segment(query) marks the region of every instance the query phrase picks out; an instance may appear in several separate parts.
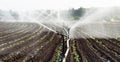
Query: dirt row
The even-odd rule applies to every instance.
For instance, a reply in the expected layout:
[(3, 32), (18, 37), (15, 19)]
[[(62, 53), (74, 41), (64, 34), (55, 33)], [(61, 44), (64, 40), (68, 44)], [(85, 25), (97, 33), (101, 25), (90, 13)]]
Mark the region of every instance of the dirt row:
[[(60, 53), (59, 57), (58, 54), (57, 56), (56, 51), (60, 50), (61, 52), (63, 51), (62, 46), (63, 46), (62, 43), (64, 39), (63, 36), (60, 35), (45, 28), (40, 26), (40, 25), (33, 24), (29, 23), (25, 24), (20, 23), (20, 24), (18, 23), (14, 24), (8, 23), (8, 27), (9, 25), (8, 29), (7, 26), (5, 27), (6, 22), (5, 24), (1, 25), (0, 27), (1, 31), (0, 46), (0, 61), (3, 62), (43, 62), (56, 61), (58, 56), (59, 58), (60, 56), (60, 59), (58, 60), (62, 61), (62, 57), (61, 56), (65, 53)], [(9, 30), (13, 30), (12, 32), (8, 33), (4, 33), (4, 31), (11, 31)], [(19, 26), (23, 26), (21, 25), (25, 25), (27, 26), (23, 27), (18, 28)], [(17, 26), (18, 24), (18, 27)], [(4, 28), (6, 29), (3, 29)]]
[[(67, 58), (67, 62), (120, 62), (120, 54), (119, 56), (120, 49), (119, 51), (120, 48), (116, 45), (110, 42), (111, 39), (99, 39), (85, 38), (87, 39), (83, 38), (79, 38), (81, 39), (75, 39), (71, 41), (70, 42), (70, 49), (69, 54)], [(75, 42), (75, 45), (74, 45), (76, 48), (76, 52), (78, 56), (77, 59), (79, 59), (79, 61), (76, 61), (75, 56), (73, 52), (73, 47), (72, 47)], [(115, 40), (118, 42), (120, 41)]]

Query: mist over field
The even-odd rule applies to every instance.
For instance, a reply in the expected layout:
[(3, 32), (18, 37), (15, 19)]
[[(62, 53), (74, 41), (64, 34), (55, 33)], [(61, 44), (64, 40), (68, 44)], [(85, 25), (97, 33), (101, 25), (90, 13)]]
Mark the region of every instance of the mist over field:
[(0, 0), (0, 62), (120, 62), (120, 5), (120, 1), (118, 0), (89, 0), (91, 1), (85, 0)]

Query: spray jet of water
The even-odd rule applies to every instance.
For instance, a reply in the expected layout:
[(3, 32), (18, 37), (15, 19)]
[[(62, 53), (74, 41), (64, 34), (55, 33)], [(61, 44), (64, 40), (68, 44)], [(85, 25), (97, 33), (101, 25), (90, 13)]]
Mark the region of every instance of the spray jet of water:
[[(70, 32), (70, 38), (83, 38), (81, 37), (85, 36), (85, 38), (95, 37), (96, 38), (116, 38), (120, 37), (120, 31), (119, 33), (120, 29), (119, 30), (120, 26), (120, 23), (111, 22), (111, 17), (115, 16), (116, 15), (120, 15), (120, 13), (118, 9), (117, 10), (113, 8), (109, 8), (103, 9), (104, 8), (96, 10), (92, 15), (91, 13), (88, 17), (87, 15), (85, 19), (85, 16), (83, 20), (78, 22), (71, 27)], [(107, 18), (109, 20), (104, 20)]]

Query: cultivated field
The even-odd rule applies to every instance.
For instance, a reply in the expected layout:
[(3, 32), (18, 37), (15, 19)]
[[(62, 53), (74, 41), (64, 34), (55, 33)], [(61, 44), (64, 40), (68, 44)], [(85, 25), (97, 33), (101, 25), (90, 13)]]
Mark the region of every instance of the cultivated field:
[[(61, 35), (48, 29), (41, 25), (34, 23), (27, 23), (17, 22), (13, 23), (7, 22), (0, 22), (0, 62), (62, 62), (62, 61), (64, 57), (65, 52), (67, 48), (66, 47), (66, 40), (67, 42), (66, 36)], [(69, 44), (70, 42), (70, 49), (68, 55), (66, 59), (66, 62), (120, 62), (120, 39), (108, 38), (92, 38), (87, 35), (88, 34), (82, 33), (81, 32), (81, 37), (83, 37), (83, 38), (74, 39), (70, 39)], [(88, 38), (84, 38), (84, 35), (85, 36), (90, 37)], [(65, 42), (63, 45), (63, 41)]]
[(58, 57), (62, 55), (62, 45), (61, 43), (63, 39), (63, 37), (45, 28), (44, 27), (34, 23), (7, 23), (1, 22), (0, 25), (0, 61), (7, 62), (23, 62), (21, 61), (26, 62), (46, 62), (51, 61), (51, 62), (59, 60), (59, 59), (56, 58), (60, 58)]

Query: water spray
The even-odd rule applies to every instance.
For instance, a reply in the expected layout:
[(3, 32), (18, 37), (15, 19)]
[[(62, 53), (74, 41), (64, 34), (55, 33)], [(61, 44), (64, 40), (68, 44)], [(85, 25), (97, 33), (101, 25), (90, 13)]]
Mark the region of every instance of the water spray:
[[(120, 32), (119, 31), (120, 31), (119, 27), (120, 25), (116, 25), (115, 23), (114, 25), (110, 25), (110, 26), (113, 26), (113, 28), (106, 25), (104, 25), (104, 23), (100, 23), (100, 22), (104, 22), (102, 19), (111, 14), (109, 14), (111, 11), (107, 12), (108, 10), (106, 10), (105, 11), (103, 10), (101, 11), (101, 10), (100, 11), (97, 11), (91, 14), (91, 15), (85, 16), (83, 17), (82, 21), (80, 20), (77, 23), (74, 24), (72, 23), (72, 26), (70, 28), (69, 25), (67, 25), (67, 21), (65, 21), (61, 19), (61, 14), (60, 14), (60, 10), (57, 11), (57, 14), (56, 14), (56, 12), (53, 12), (49, 14), (45, 12), (43, 12), (40, 14), (40, 16), (44, 14), (48, 14), (47, 16), (43, 16), (44, 18), (41, 17), (41, 19), (39, 20), (32, 19), (35, 23), (38, 23), (39, 25), (42, 26), (53, 32), (58, 34), (58, 35), (61, 35), (61, 37), (63, 38), (63, 42), (62, 42), (63, 43), (63, 46), (62, 46), (63, 48), (62, 48), (62, 58), (61, 58), (62, 59), (62, 62), (66, 62), (66, 58), (67, 58), (70, 49), (69, 43), (71, 38), (72, 39), (72, 38), (75, 39), (75, 38), (80, 38), (81, 37), (81, 34), (82, 32), (89, 33), (89, 36), (94, 35), (94, 37), (97, 37), (96, 35), (99, 35), (99, 36), (104, 36), (105, 33), (107, 36), (110, 36), (110, 35), (113, 36), (113, 39), (115, 36), (110, 34), (110, 31), (114, 31), (112, 34), (114, 34), (116, 32), (116, 34), (118, 34), (116, 37), (118, 36), (120, 36), (120, 34), (119, 34)], [(52, 21), (43, 22), (50, 17), (50, 18), (55, 18), (56, 20), (55, 21), (54, 20)], [(65, 42), (67, 44), (67, 50), (65, 51)], [(54, 16), (52, 16), (55, 13), (55, 14), (57, 15), (57, 17)], [(66, 37), (66, 40), (64, 40), (64, 37)], [(118, 26), (117, 28), (114, 28), (114, 27)], [(94, 25), (93, 22), (95, 22)], [(101, 19), (102, 21), (100, 21)], [(107, 23), (106, 21), (105, 23)], [(86, 36), (85, 38), (87, 38)], [(52, 20), (52, 19), (49, 19)], [(72, 22), (72, 21), (69, 21)], [(98, 23), (95, 23), (98, 22)], [(105, 13), (103, 14), (103, 13)], [(99, 20), (97, 21), (97, 20)], [(112, 24), (110, 23), (110, 24)], [(114, 30), (113, 29), (114, 28)], [(109, 29), (107, 30), (107, 29)], [(101, 30), (100, 30), (101, 29)], [(95, 30), (95, 31), (94, 31)], [(114, 31), (115, 30), (115, 31)], [(107, 33), (106, 33), (107, 32)], [(99, 34), (100, 34), (100, 35)], [(102, 35), (103, 34), (103, 35)]]

